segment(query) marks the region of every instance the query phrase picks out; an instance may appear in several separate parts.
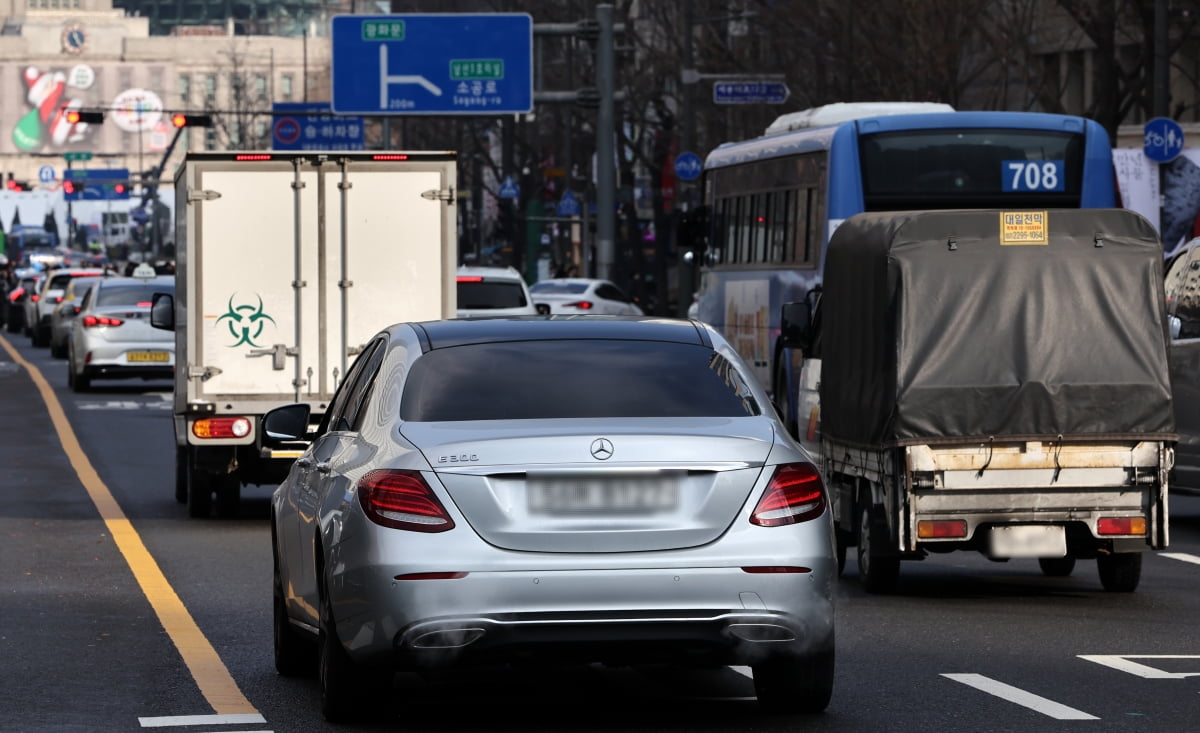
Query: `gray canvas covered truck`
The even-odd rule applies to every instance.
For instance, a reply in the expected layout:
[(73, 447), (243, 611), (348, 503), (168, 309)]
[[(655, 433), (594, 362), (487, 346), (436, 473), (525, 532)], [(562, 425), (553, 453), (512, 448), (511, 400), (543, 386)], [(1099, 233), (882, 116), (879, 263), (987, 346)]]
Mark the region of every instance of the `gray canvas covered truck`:
[(848, 546), (857, 546), (860, 579), (869, 592), (889, 592), (897, 584), (901, 562), (957, 550), (977, 551), (993, 559), (1036, 558), (1045, 575), (1069, 575), (1078, 559), (1095, 559), (1105, 590), (1130, 592), (1139, 585), (1142, 553), (1168, 545), (1168, 480), (1176, 437), (1168, 359), (1161, 245), (1153, 228), (1139, 215), (1123, 209), (1030, 211), (944, 211), (859, 214), (843, 223), (830, 241), (823, 290), (806, 304), (785, 307), (785, 333), (821, 363), (819, 457), (834, 501), (840, 562)]

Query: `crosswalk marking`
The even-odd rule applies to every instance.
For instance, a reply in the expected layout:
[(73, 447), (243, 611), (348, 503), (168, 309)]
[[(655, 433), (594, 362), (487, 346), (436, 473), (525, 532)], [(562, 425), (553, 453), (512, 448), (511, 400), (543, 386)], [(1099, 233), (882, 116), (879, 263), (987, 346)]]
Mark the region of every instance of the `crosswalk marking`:
[(1186, 553), (1164, 552), (1159, 552), (1159, 556), (1184, 562), (1200, 565), (1200, 556), (1198, 556)]
[[(161, 717), (139, 717), (139, 723), (142, 728), (211, 725), (239, 725), (265, 723), (265, 718), (259, 714), (211, 714), (204, 715), (165, 716)], [(265, 731), (261, 732), (241, 731), (237, 733), (270, 733)]]

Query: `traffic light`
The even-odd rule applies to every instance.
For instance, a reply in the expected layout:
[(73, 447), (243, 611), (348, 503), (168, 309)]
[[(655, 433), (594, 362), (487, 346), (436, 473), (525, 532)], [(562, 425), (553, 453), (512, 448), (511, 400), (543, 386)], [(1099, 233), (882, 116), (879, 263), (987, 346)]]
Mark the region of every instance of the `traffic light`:
[(77, 188), (75, 182), (72, 180), (65, 180), (62, 185), (62, 188), (65, 194), (72, 194), (76, 193)]
[(104, 122), (105, 115), (103, 111), (92, 111), (77, 109), (69, 109), (66, 114), (66, 119), (68, 123), (73, 124), (81, 123), (100, 124)]
[(172, 123), (175, 128), (192, 127), (212, 127), (212, 119), (210, 115), (204, 114), (194, 114), (174, 113), (171, 118)]

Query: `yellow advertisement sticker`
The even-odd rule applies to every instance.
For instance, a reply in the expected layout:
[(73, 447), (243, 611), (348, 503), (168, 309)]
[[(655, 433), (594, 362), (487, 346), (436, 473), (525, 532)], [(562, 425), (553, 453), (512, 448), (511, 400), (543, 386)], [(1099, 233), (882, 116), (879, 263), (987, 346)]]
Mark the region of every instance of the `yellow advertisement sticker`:
[(1019, 212), (1000, 212), (1000, 245), (1048, 245), (1048, 217), (1046, 211), (1021, 211)]

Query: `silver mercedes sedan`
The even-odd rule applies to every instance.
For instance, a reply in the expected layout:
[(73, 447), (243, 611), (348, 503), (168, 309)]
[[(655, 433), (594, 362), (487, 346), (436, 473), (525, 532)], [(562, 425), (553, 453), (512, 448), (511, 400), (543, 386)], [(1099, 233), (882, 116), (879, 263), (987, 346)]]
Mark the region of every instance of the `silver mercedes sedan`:
[(734, 349), (703, 322), (629, 316), (537, 316), (395, 324), (378, 334), (360, 353), (323, 416), (311, 415), (308, 404), (283, 405), (264, 417), (268, 443), (309, 443), (270, 503), (274, 562), (274, 646), (277, 671), (288, 676), (319, 673), (323, 713), (330, 721), (352, 720), (387, 694), (395, 671), (509, 662), (750, 665), (760, 706), (775, 712), (820, 713), (830, 702), (834, 676), (834, 590), (837, 574), (830, 503), (818, 470), (787, 431)]

